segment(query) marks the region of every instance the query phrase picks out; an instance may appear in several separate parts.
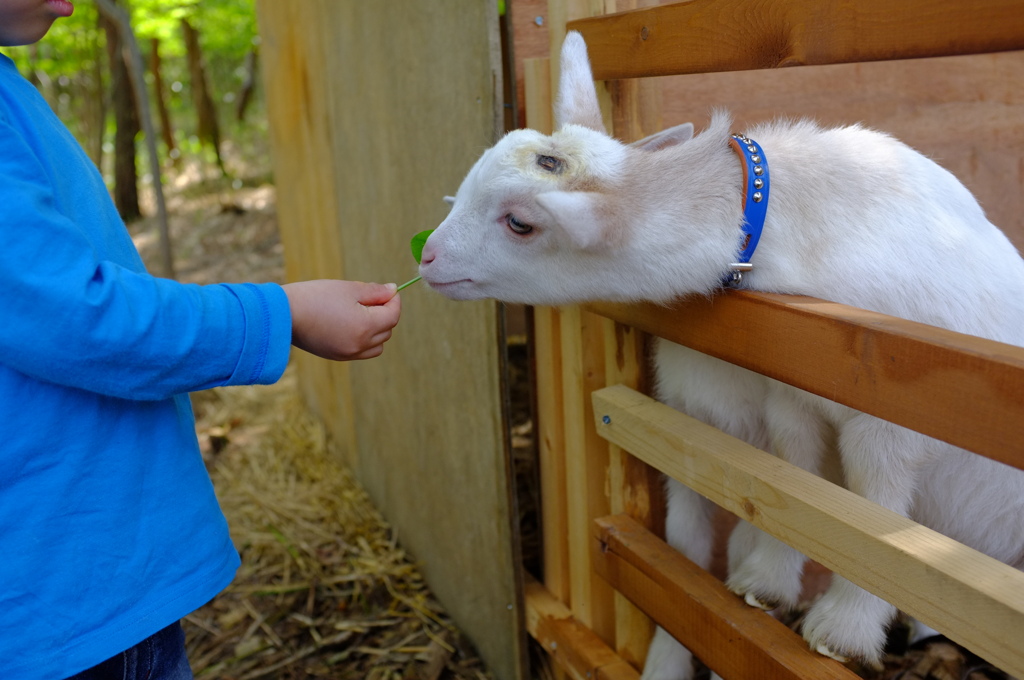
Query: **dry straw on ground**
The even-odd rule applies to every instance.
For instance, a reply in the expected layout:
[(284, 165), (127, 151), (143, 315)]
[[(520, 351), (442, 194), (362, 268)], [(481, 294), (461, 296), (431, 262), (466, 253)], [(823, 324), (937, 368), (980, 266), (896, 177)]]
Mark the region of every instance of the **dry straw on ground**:
[(405, 678), (479, 680), (487, 677), (476, 657), (430, 593), (414, 563), (394, 541), (392, 532), (332, 449), (322, 426), (304, 409), (290, 373), (274, 387), (223, 388), (195, 395), (198, 429), (211, 474), (243, 562), (235, 582), (215, 600), (186, 619), (190, 657), (197, 678), (302, 678), (311, 677), (377, 679)]

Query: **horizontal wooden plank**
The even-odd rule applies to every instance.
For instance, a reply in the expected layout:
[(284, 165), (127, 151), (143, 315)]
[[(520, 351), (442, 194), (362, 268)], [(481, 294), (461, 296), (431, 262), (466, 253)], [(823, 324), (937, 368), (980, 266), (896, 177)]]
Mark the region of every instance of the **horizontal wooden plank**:
[(748, 605), (725, 588), (724, 584), (676, 551), (626, 514), (597, 519), (594, 524), (596, 571), (619, 591), (687, 646), (701, 660), (726, 680), (768, 677), (778, 680), (855, 680), (858, 676), (837, 662), (812, 652), (802, 638), (773, 617)]
[(954, 639), (1015, 676), (1024, 678), (1024, 648), (1019, 644), (1024, 625), (1024, 573), (1003, 564), (815, 476), (624, 386), (613, 386), (593, 393), (595, 422), (599, 434), (734, 513)]
[(640, 674), (613, 651), (595, 633), (575, 619), (571, 611), (542, 585), (527, 574), (525, 591), (527, 630), (573, 680), (637, 680)]
[(595, 80), (728, 71), (958, 55), (1024, 49), (1024, 21), (1019, 0), (975, 0), (971, 2), (915, 0), (894, 3), (889, 0), (798, 0), (752, 3), (745, 0), (693, 0), (569, 22), (568, 29), (581, 31), (588, 44)]
[(710, 298), (688, 298), (671, 307), (648, 304), (629, 305), (606, 303), (590, 305), (592, 311), (813, 393), (1024, 470), (1024, 449), (1021, 445), (1021, 424), (1024, 420), (1024, 349), (809, 297), (730, 291)]

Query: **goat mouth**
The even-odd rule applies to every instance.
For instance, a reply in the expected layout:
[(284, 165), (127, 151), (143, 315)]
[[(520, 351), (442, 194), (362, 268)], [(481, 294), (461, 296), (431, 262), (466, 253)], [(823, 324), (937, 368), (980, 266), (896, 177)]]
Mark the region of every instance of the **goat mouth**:
[(427, 281), (428, 285), (437, 292), (450, 298), (457, 299), (469, 299), (473, 283), (473, 279), (461, 279), (447, 282)]

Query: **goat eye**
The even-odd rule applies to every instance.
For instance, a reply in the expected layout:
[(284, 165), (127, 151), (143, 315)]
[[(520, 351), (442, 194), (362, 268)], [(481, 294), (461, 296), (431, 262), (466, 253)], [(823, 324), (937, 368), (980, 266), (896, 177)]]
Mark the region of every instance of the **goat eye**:
[(557, 174), (561, 173), (563, 165), (562, 161), (556, 157), (544, 155), (539, 155), (537, 159), (537, 165), (542, 168), (552, 173)]
[(531, 233), (534, 228), (530, 225), (520, 221), (513, 215), (510, 213), (506, 215), (506, 222), (510, 229), (517, 234), (524, 235)]

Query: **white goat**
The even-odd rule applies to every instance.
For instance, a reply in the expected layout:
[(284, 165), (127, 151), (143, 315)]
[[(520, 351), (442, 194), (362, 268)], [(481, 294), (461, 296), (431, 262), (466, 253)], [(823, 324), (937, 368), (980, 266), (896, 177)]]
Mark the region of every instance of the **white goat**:
[[(693, 138), (691, 126), (678, 126), (633, 145), (622, 144), (604, 133), (584, 40), (571, 32), (563, 45), (557, 131), (550, 137), (528, 129), (511, 132), (478, 159), (458, 191), (450, 214), (426, 242), (420, 272), (432, 288), (453, 299), (489, 298), (533, 304), (561, 304), (595, 300), (667, 302), (689, 294), (710, 295), (720, 288), (744, 241), (743, 162), (729, 146), (730, 118), (717, 112), (706, 131)], [(767, 157), (772, 184), (763, 235), (739, 288), (809, 295), (1013, 344), (1024, 345), (1024, 262), (1004, 235), (988, 221), (970, 193), (949, 172), (892, 138), (860, 127), (823, 130), (808, 121), (757, 126), (747, 132)], [(826, 453), (838, 448), (847, 486), (856, 493), (1015, 566), (1024, 566), (1024, 473), (662, 340), (655, 356), (658, 399), (816, 474)], [(894, 607), (836, 575), (827, 593), (810, 609), (802, 631), (811, 646), (825, 654), (878, 662)], [(757, 606), (794, 605), (799, 595), (803, 555), (743, 523), (731, 536), (729, 587)], [(669, 543), (706, 568), (712, 543), (708, 503), (684, 486), (669, 482), (667, 530)], [(652, 643), (644, 674), (645, 680), (690, 678), (691, 655), (661, 630)]]

